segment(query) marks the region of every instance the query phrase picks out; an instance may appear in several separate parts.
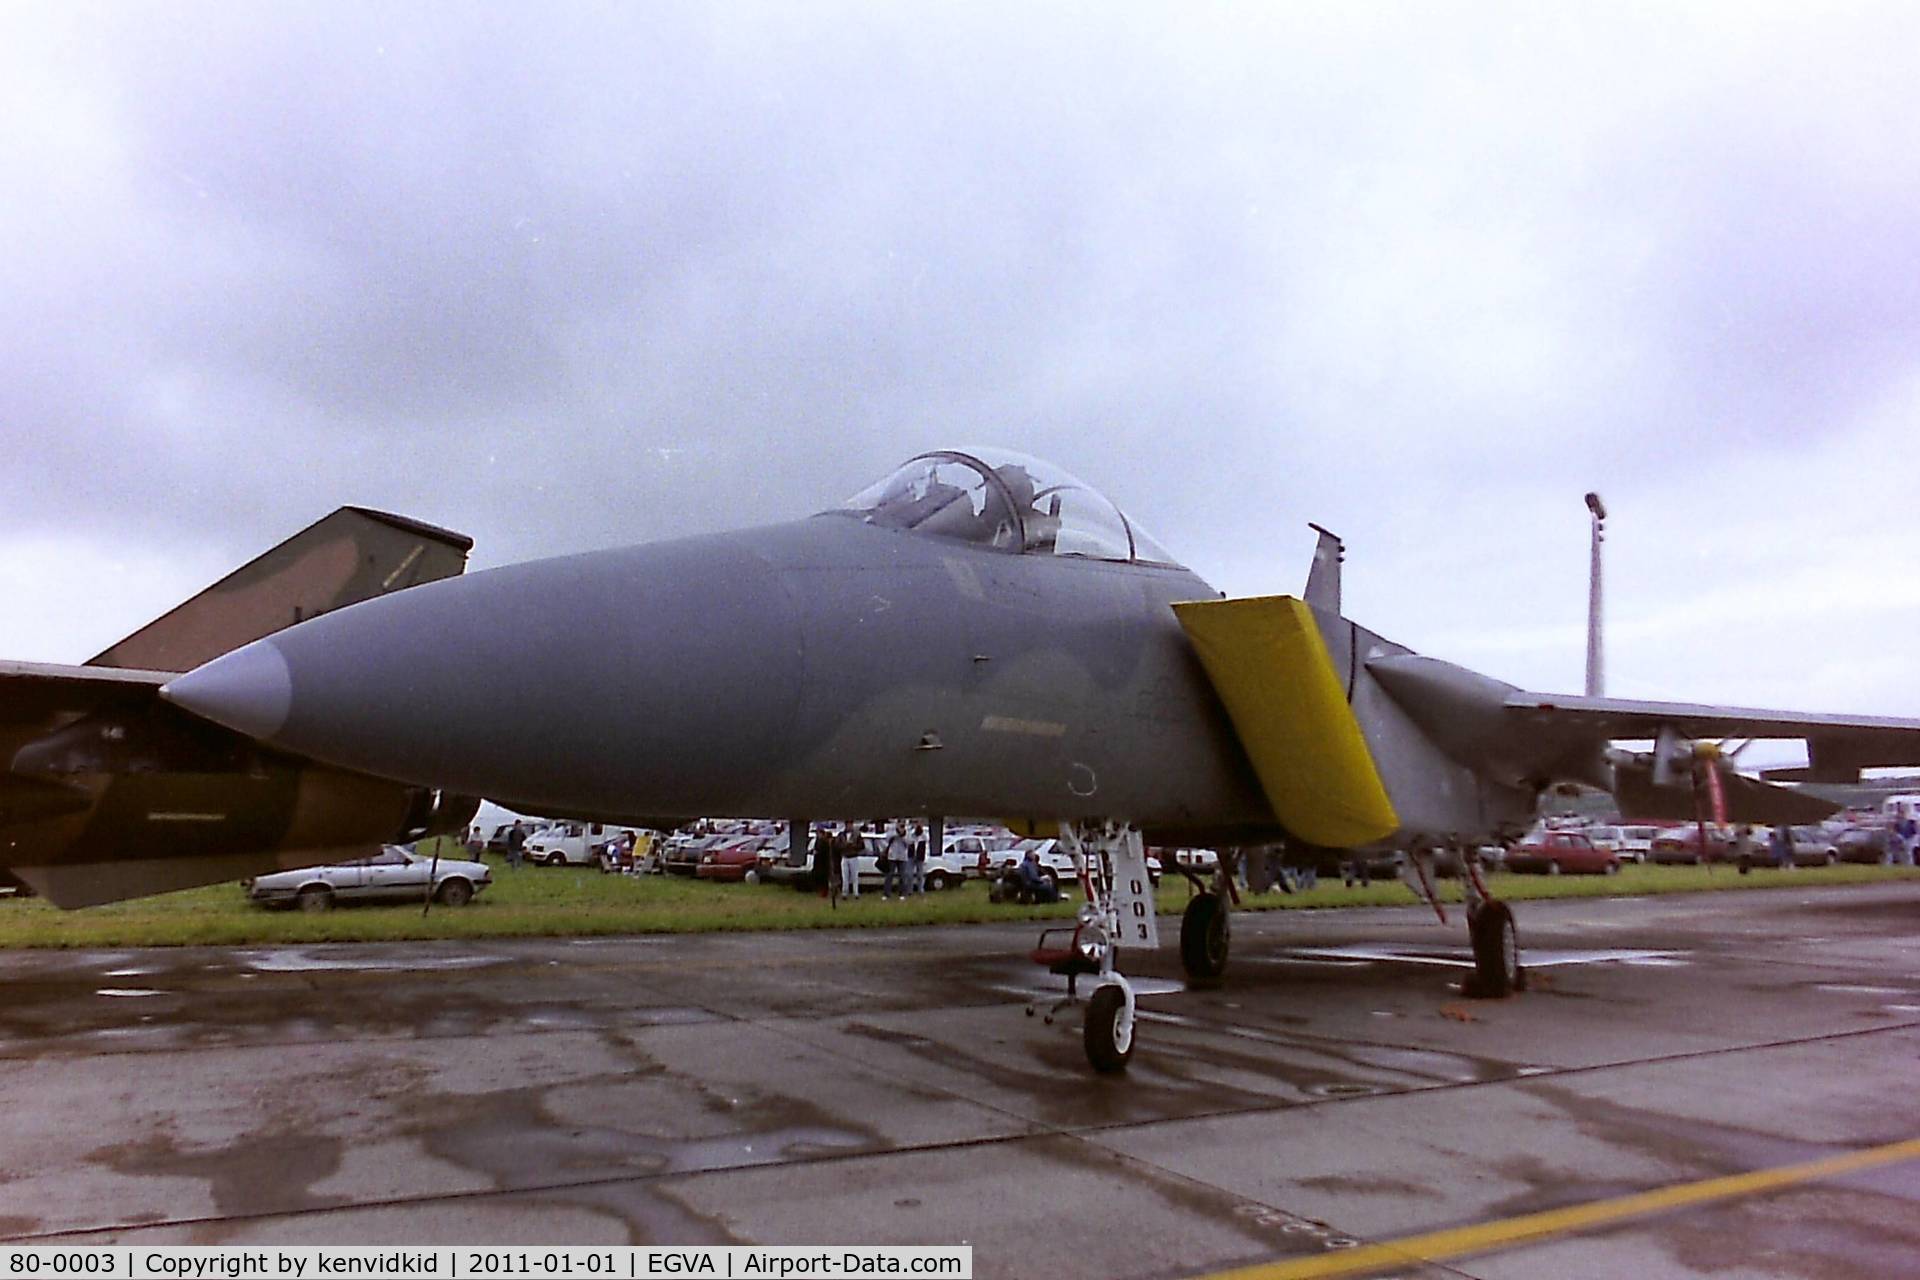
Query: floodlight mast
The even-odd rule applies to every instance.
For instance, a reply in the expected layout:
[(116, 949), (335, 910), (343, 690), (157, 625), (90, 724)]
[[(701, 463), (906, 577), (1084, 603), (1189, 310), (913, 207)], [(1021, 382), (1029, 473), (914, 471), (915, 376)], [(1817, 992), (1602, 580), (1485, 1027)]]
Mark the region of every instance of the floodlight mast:
[(1602, 548), (1607, 511), (1597, 492), (1587, 492), (1585, 496), (1585, 503), (1591, 515), (1590, 579), (1585, 694), (1590, 697), (1602, 696), (1604, 692), (1604, 669), (1602, 635)]

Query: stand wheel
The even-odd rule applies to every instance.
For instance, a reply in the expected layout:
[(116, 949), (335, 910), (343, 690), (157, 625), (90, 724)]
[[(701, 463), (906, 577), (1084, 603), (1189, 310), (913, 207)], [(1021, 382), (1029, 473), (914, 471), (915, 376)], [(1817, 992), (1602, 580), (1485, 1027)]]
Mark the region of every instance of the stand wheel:
[(1208, 979), (1217, 978), (1224, 972), (1228, 959), (1230, 943), (1229, 911), (1223, 897), (1215, 892), (1193, 897), (1184, 911), (1181, 928), (1181, 956), (1184, 969), (1191, 978)]
[(1085, 1049), (1089, 1061), (1096, 1071), (1110, 1074), (1126, 1070), (1133, 1048), (1133, 1029), (1126, 1018), (1126, 1002), (1124, 993), (1118, 986), (1110, 984), (1097, 988), (1088, 1004), (1084, 1030)]

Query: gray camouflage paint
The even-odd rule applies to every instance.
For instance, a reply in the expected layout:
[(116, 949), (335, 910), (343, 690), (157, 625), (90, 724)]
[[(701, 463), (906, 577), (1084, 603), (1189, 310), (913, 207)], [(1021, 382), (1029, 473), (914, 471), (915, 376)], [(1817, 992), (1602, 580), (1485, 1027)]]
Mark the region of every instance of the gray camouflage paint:
[[(1170, 605), (1218, 595), (1187, 569), (1005, 551), (870, 524), (844, 511), (797, 522), (520, 564), (385, 596), (288, 629), (175, 680), (162, 693), (175, 704), (286, 750), (352, 770), (499, 800), (518, 810), (660, 825), (701, 816), (957, 814), (1036, 822), (1117, 819), (1139, 825), (1155, 843), (1258, 844), (1285, 838), (1228, 718)], [(1607, 750), (1623, 726), (1672, 723), (1693, 736), (1750, 724), (1873, 735), (1878, 749), (1920, 760), (1920, 723), (1573, 698), (1560, 704), (1409, 650), (1318, 606), (1314, 615), (1402, 826), (1380, 843), (1405, 847), (1515, 835), (1532, 820), (1540, 791), (1562, 779), (1613, 789), (1635, 769)], [(1788, 793), (1754, 784), (1731, 789), (1732, 820), (1759, 820)], [(1691, 791), (1669, 789), (1649, 801), (1684, 818), (1695, 804)], [(1338, 573), (1322, 565), (1315, 597), (1338, 600)]]
[[(852, 516), (829, 514), (788, 524), (523, 564), (435, 584), (310, 622), (264, 642), (286, 660), (293, 696), (280, 726), (248, 725), (277, 746), (387, 776), (497, 797), (519, 809), (653, 819), (731, 813), (965, 813), (1048, 821), (1120, 815), (1154, 828), (1272, 829), (1272, 816), (1210, 686), (1168, 605), (1216, 594), (1187, 570), (1003, 552), (871, 526)], [(170, 685), (172, 700), (218, 720), (222, 670), (250, 661), (243, 653)]]

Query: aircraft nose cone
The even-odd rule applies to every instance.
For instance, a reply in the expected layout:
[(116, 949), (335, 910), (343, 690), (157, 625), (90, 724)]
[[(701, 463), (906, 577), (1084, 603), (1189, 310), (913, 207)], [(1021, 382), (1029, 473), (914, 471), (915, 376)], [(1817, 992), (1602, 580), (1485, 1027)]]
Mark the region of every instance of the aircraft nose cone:
[(162, 697), (196, 715), (260, 740), (272, 740), (286, 724), (292, 705), (292, 679), (284, 654), (269, 639), (262, 639), (239, 648), (173, 680), (159, 690)]
[(659, 814), (684, 801), (696, 812), (733, 812), (784, 759), (801, 679), (797, 613), (777, 571), (748, 545), (724, 534), (516, 565), (415, 586), (309, 619), (207, 664), (163, 687), (173, 703), (280, 749), (348, 770), (464, 794), (505, 797), (529, 811)]

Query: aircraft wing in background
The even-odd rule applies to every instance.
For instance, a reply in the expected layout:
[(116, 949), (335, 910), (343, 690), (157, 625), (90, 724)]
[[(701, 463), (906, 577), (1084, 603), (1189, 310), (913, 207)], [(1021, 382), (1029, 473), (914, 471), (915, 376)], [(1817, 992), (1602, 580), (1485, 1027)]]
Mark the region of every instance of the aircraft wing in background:
[(59, 906), (78, 907), (243, 877), (460, 826), (478, 803), (336, 769), (268, 748), (163, 702), (157, 691), (174, 673), (319, 613), (463, 571), (471, 539), (415, 520), (346, 506), (310, 526), (81, 666), (0, 661), (0, 865)]

